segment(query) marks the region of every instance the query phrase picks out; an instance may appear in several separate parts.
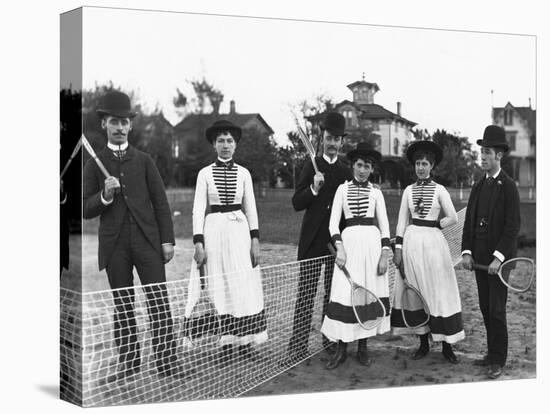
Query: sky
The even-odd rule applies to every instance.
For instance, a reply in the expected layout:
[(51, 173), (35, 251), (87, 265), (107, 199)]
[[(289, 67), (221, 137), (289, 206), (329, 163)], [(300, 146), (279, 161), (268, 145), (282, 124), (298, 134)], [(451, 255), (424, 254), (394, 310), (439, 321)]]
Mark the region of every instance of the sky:
[(126, 90), (134, 90), (146, 112), (159, 107), (173, 124), (179, 122), (172, 103), (177, 87), (189, 98), (193, 97), (190, 80), (205, 78), (225, 95), (219, 112), (229, 112), (229, 100), (234, 100), (239, 113), (259, 112), (273, 129), (278, 142), (286, 143), (286, 133), (294, 128), (290, 108), (305, 99), (312, 100), (319, 94), (330, 96), (335, 103), (353, 97), (346, 85), (361, 79), (378, 84), (380, 91), (374, 96), (375, 102), (396, 113), (396, 101), (402, 102), (402, 116), (433, 132), (438, 128), (469, 137), (472, 142), (481, 137), (485, 126), (491, 123), (491, 105), (503, 106), (509, 101), (515, 106), (536, 106), (536, 45), (534, 36), (318, 22), (95, 8), (85, 8), (83, 44), (84, 89), (111, 81)]

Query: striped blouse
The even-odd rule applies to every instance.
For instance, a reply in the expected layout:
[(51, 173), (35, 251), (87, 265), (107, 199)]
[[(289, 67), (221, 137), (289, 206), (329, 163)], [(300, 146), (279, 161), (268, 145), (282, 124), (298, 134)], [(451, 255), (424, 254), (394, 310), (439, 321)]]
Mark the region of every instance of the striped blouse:
[(330, 218), (329, 227), (330, 234), (333, 240), (341, 239), (339, 227), (342, 214), (346, 220), (354, 218), (376, 218), (377, 223), (381, 234), (381, 242), (384, 248), (389, 248), (389, 226), (384, 198), (381, 190), (376, 188), (370, 183), (366, 186), (357, 185), (352, 179), (340, 185), (335, 194)]
[(204, 222), (208, 207), (216, 205), (223, 206), (240, 204), (242, 210), (246, 216), (251, 233), (251, 237), (259, 237), (258, 224), (258, 218), (252, 180), (250, 173), (247, 169), (231, 161), (228, 166), (218, 161), (217, 161), (200, 170), (197, 179), (193, 208), (193, 226), (194, 242), (203, 241)]

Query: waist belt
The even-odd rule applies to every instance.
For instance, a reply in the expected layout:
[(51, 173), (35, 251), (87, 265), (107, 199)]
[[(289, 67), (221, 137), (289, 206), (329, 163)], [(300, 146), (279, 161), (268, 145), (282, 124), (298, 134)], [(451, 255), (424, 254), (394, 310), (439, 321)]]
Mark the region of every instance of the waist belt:
[(439, 228), (439, 221), (435, 220), (429, 220), (417, 219), (413, 218), (412, 223), (414, 225), (426, 227), (434, 227)]
[(345, 227), (360, 225), (368, 226), (369, 225), (374, 225), (374, 218), (372, 217), (352, 217), (354, 218), (346, 219), (345, 222)]
[(229, 205), (211, 205), (211, 213), (218, 213), (218, 212), (222, 213), (234, 211), (241, 210), (241, 204), (231, 204)]

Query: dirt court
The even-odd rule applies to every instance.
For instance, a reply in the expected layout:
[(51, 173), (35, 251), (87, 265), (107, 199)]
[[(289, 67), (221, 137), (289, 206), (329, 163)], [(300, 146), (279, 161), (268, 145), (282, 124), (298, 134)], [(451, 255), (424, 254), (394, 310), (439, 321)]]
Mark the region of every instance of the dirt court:
[[(449, 364), (442, 358), (440, 344), (432, 344), (432, 352), (425, 358), (419, 361), (410, 360), (410, 356), (417, 346), (417, 339), (409, 336), (394, 336), (387, 334), (369, 340), (369, 350), (374, 363), (369, 367), (363, 367), (355, 360), (356, 344), (348, 346), (348, 360), (332, 372), (324, 368), (329, 356), (323, 351), (276, 377), (246, 392), (243, 396), (251, 396), (361, 389), (414, 385), (486, 381), (485, 369), (471, 365), (473, 360), (480, 357), (486, 348), (484, 326), (477, 304), (477, 291), (473, 274), (460, 270), (457, 276), (462, 301), (466, 338), (454, 347), (461, 363), (454, 365)], [(510, 293), (508, 306), (509, 354), (507, 366), (499, 380), (536, 378), (536, 288), (526, 293)], [(83, 250), (83, 292), (109, 289), (105, 272), (97, 272), (97, 236), (85, 234)], [(178, 238), (175, 259), (167, 265), (167, 280), (178, 280), (187, 277), (193, 251), (191, 240)], [(296, 260), (296, 246), (263, 243), (261, 247), (262, 267)], [(76, 283), (74, 271), (62, 274), (62, 286), (75, 289)], [(79, 239), (74, 236), (72, 252), (78, 251)], [(522, 254), (534, 257), (534, 250)], [(76, 256), (70, 262), (76, 264)]]

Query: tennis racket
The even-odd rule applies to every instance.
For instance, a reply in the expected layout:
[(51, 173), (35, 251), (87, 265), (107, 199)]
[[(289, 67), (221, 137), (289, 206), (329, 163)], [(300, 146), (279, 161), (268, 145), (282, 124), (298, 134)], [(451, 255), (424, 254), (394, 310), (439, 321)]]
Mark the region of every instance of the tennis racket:
[(404, 289), (401, 296), (401, 311), (403, 322), (407, 328), (419, 328), (428, 324), (430, 319), (430, 311), (427, 303), (419, 290), (408, 282), (405, 275), (404, 269), (400, 269), (401, 276), (404, 284)]
[(101, 161), (97, 156), (91, 145), (87, 139), (86, 138), (84, 134), (82, 134), (81, 138), (82, 144), (91, 157), (94, 159), (97, 165), (105, 177), (106, 178), (110, 177), (109, 173), (102, 162)]
[(60, 178), (63, 178), (71, 163), (79, 151), (82, 145), (82, 139), (79, 139), (73, 150), (62, 171), (61, 170)]
[[(380, 299), (370, 290), (354, 282), (345, 266), (341, 268), (350, 285), (351, 289), (351, 303), (354, 314), (357, 321), (362, 328), (366, 330), (370, 330), (380, 325), (383, 321), (387, 313), (384, 305)], [(336, 257), (336, 251), (330, 242), (328, 247), (331, 254)]]
[(307, 151), (309, 155), (313, 165), (316, 174), (320, 172), (317, 165), (315, 158), (316, 153), (312, 143), (307, 135), (301, 126), (295, 113), (292, 112), (297, 129), (299, 137)]
[[(508, 260), (502, 263), (497, 273), (502, 283), (514, 292), (525, 292), (530, 289), (534, 280), (535, 272), (535, 263), (531, 258), (519, 257)], [(488, 270), (488, 266), (478, 264), (474, 264), (475, 269), (487, 271)]]
[(184, 326), (185, 334), (193, 348), (214, 347), (218, 345), (221, 335), (221, 319), (214, 305), (208, 296), (207, 282), (203, 264), (200, 268), (200, 296), (190, 313), (189, 317), (184, 319)]

